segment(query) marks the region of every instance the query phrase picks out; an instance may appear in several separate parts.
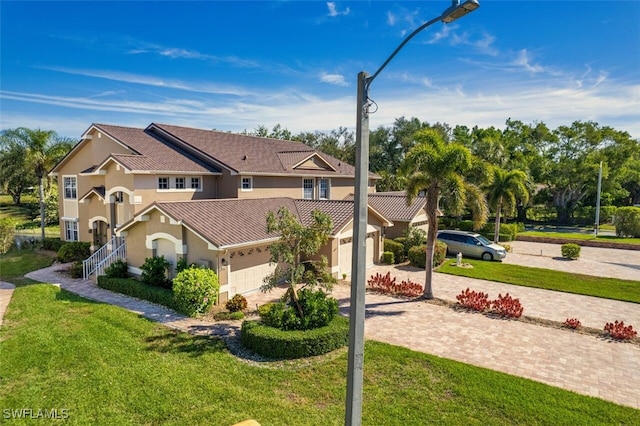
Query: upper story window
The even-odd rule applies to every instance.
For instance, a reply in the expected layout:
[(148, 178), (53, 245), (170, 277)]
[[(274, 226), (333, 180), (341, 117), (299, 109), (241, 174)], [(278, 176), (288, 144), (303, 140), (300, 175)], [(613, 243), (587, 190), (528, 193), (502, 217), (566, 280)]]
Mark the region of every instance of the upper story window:
[(175, 188), (178, 189), (185, 189), (185, 178), (183, 177), (178, 177), (176, 178), (175, 179)]
[(77, 199), (77, 178), (74, 176), (65, 176), (64, 179), (64, 199)]
[(192, 177), (191, 180), (191, 189), (199, 190), (201, 187), (201, 179), (198, 177)]
[(252, 189), (252, 177), (242, 177), (241, 186), (241, 190), (244, 191), (251, 191)]
[(330, 197), (330, 180), (327, 178), (320, 178), (318, 183), (319, 197), (321, 199), (329, 199)]
[(306, 199), (313, 199), (314, 197), (314, 179), (312, 178), (304, 178), (303, 181), (303, 198)]
[(163, 190), (168, 190), (169, 188), (169, 178), (167, 177), (159, 177), (158, 180), (158, 189)]

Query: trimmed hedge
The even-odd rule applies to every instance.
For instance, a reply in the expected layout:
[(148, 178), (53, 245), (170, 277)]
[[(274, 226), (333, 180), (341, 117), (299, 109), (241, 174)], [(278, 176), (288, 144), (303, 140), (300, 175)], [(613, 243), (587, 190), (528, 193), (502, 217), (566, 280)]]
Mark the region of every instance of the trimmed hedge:
[(172, 310), (179, 311), (178, 306), (174, 298), (174, 295), (172, 290), (154, 286), (150, 286), (132, 278), (110, 278), (106, 276), (98, 276), (97, 283), (98, 287), (154, 303), (162, 305)]
[[(409, 249), (409, 253), (408, 257), (411, 265), (423, 269), (426, 267), (426, 245), (422, 245), (420, 246), (415, 246)], [(433, 263), (432, 267), (435, 268), (441, 265), (444, 261), (446, 257), (447, 248), (446, 243), (436, 240), (434, 251)]]
[(383, 252), (381, 258), (381, 263), (390, 265), (395, 263), (395, 259), (394, 254), (393, 252)]
[(58, 252), (63, 245), (67, 243), (59, 238), (56, 238), (46, 237), (43, 242), (43, 247), (41, 247), (45, 250), (48, 250)]
[(578, 259), (580, 255), (581, 248), (579, 245), (572, 243), (566, 243), (561, 246), (561, 251), (562, 257), (566, 259), (573, 260)]
[(261, 321), (243, 321), (240, 335), (243, 346), (263, 356), (274, 359), (294, 359), (319, 355), (327, 353), (347, 345), (349, 338), (349, 319), (341, 316), (336, 316), (328, 326), (309, 330), (285, 331), (264, 325)]
[[(384, 239), (384, 252), (389, 252), (393, 253), (394, 261), (393, 263), (398, 262), (402, 262), (405, 258), (405, 247), (402, 243), (389, 239)], [(386, 263), (388, 262), (383, 262)]]
[(58, 259), (61, 263), (65, 263), (78, 261), (82, 261), (86, 259), (91, 255), (90, 250), (90, 243), (86, 242), (79, 242), (67, 242), (63, 244), (60, 248), (57, 253)]

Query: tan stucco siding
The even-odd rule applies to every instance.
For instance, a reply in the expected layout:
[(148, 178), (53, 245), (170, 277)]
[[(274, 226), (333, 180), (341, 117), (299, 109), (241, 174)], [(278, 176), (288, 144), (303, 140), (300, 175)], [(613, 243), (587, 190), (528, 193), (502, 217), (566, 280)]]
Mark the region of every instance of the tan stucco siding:
[(143, 222), (129, 229), (126, 236), (127, 252), (127, 263), (131, 266), (138, 268), (144, 263), (145, 259), (152, 256), (152, 250), (146, 248), (146, 229), (145, 222)]
[(111, 192), (115, 188), (125, 188), (131, 191), (134, 189), (134, 177), (131, 173), (126, 173), (124, 168), (117, 163), (111, 162), (106, 168), (106, 174), (104, 182), (106, 192)]
[[(79, 205), (79, 216), (80, 220), (78, 226), (80, 241), (92, 242), (93, 238), (89, 231), (92, 227), (92, 219), (97, 220), (101, 220), (107, 223), (110, 223), (109, 205), (104, 203), (102, 199), (95, 195), (86, 198)], [(110, 235), (110, 229), (109, 231), (109, 237)]]
[[(154, 202), (159, 201), (178, 201), (216, 198), (217, 190), (216, 176), (206, 175), (207, 176), (195, 175), (168, 175), (156, 174), (154, 175), (134, 175), (134, 184), (135, 190), (134, 199), (135, 211), (138, 212)], [(201, 181), (202, 190), (200, 191), (189, 188), (181, 189), (158, 190), (158, 177), (164, 176), (175, 179), (175, 177), (184, 177), (189, 187), (191, 177), (199, 177)]]
[(96, 165), (101, 163), (111, 154), (130, 154), (131, 151), (96, 129), (89, 133), (93, 136), (90, 142), (90, 147), (91, 159), (84, 164), (88, 164), (86, 167), (90, 165)]
[(217, 192), (219, 198), (237, 198), (239, 191), (238, 189), (241, 181), (239, 176), (235, 175), (231, 175), (229, 171), (223, 168), (223, 174), (219, 179), (217, 183)]
[(300, 178), (263, 176), (252, 176), (253, 188), (249, 191), (245, 191), (241, 190), (241, 184), (242, 180), (239, 176), (237, 180), (237, 197), (241, 199), (271, 198), (280, 197), (302, 198), (302, 184)]
[(404, 236), (404, 232), (405, 233), (408, 226), (408, 222), (403, 222), (395, 221), (392, 227), (385, 228), (385, 238), (393, 239)]

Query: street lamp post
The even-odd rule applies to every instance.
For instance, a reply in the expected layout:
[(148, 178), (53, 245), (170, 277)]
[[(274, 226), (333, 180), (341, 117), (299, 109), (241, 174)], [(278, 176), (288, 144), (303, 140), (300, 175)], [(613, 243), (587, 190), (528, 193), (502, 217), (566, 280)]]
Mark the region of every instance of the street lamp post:
[(452, 0), (452, 5), (439, 16), (423, 24), (405, 38), (371, 77), (365, 72), (359, 72), (357, 80), (356, 164), (354, 207), (354, 223), (351, 280), (349, 348), (348, 353), (347, 391), (345, 424), (351, 426), (361, 425), (362, 411), (362, 394), (364, 350), (365, 288), (366, 260), (366, 242), (368, 203), (367, 199), (369, 163), (369, 98), (368, 94), (371, 83), (396, 55), (415, 35), (429, 26), (439, 21), (450, 23), (480, 7), (477, 0), (467, 0), (461, 4), (459, 0)]

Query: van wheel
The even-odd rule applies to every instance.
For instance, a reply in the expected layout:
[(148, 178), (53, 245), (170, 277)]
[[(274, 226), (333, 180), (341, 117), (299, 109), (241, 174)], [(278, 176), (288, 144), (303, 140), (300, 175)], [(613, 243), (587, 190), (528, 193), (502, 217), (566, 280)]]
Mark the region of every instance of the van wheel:
[(486, 261), (491, 261), (493, 260), (493, 256), (492, 254), (488, 252), (484, 252), (482, 255), (482, 259)]

